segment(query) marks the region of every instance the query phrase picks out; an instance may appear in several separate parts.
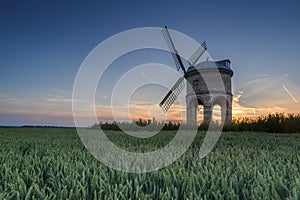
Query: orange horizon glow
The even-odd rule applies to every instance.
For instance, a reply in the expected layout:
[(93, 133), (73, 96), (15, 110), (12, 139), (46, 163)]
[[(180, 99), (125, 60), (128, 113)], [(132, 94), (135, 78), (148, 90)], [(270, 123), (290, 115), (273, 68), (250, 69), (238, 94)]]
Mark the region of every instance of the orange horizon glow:
[[(300, 110), (290, 110), (286, 108), (277, 106), (263, 107), (249, 107), (241, 105), (239, 101), (241, 94), (233, 96), (233, 101), (232, 118), (238, 119), (245, 118), (253, 119), (266, 116), (269, 114), (281, 113), (290, 114), (296, 114), (300, 113)], [(129, 114), (132, 121), (136, 121), (140, 119), (147, 120), (152, 120), (154, 116), (150, 114), (154, 106), (156, 111), (161, 108), (157, 105), (148, 105), (130, 104), (127, 108), (127, 106), (116, 108), (120, 111), (116, 113), (120, 116), (125, 118), (126, 114), (125, 110), (129, 110)], [(166, 118), (159, 115), (161, 117), (154, 117), (156, 121), (163, 121), (182, 122), (186, 122), (186, 110), (185, 106), (181, 106), (175, 103), (169, 110), (166, 114)], [(113, 119), (111, 112), (111, 108), (107, 105), (104, 110), (103, 107), (98, 105), (98, 116), (99, 120), (103, 119), (107, 119), (109, 118)], [(221, 122), (221, 114), (220, 112), (221, 108), (216, 104), (213, 111), (213, 121)], [(198, 121), (199, 123), (203, 121), (203, 110), (198, 111)], [(159, 111), (160, 115), (162, 110)], [(144, 102), (140, 104), (145, 104), (145, 102)]]
[[(10, 109), (2, 108), (0, 111), (2, 114), (17, 115), (30, 117), (31, 116), (36, 116), (31, 119), (37, 120), (44, 119), (46, 120), (50, 118), (55, 118), (62, 117), (68, 119), (69, 124), (73, 124), (72, 123), (73, 114), (71, 110), (49, 109), (20, 109), (16, 108), (14, 109)], [(293, 111), (278, 107), (266, 108), (254, 108), (241, 106), (238, 102), (238, 96), (234, 97), (233, 104), (233, 119), (246, 118), (255, 119), (255, 118), (267, 116), (268, 114), (281, 113), (286, 113), (284, 114), (292, 113), (296, 114), (300, 113), (299, 111)], [(186, 122), (186, 113), (185, 108), (175, 104), (167, 113), (165, 118), (154, 117), (156, 121), (163, 121), (182, 122)], [(154, 116), (150, 113), (154, 111), (150, 109), (149, 110), (149, 106), (134, 105), (130, 105), (130, 114), (131, 121), (136, 121), (140, 119), (147, 120), (152, 120)], [(97, 106), (97, 111), (98, 121), (106, 122), (110, 122), (115, 121), (112, 115), (110, 106)], [(120, 111), (115, 113), (122, 119), (122, 116), (126, 116), (125, 112), (121, 112), (125, 109), (121, 107), (116, 109)], [(213, 117), (213, 121), (221, 121), (220, 114), (214, 112)], [(199, 123), (203, 121), (203, 117), (201, 118), (198, 114), (198, 121)], [(82, 116), (88, 117), (90, 116), (83, 114), (86, 112), (82, 109)], [(154, 110), (155, 111), (161, 108), (157, 105)], [(124, 122), (129, 120), (119, 120)], [(215, 109), (217, 112), (221, 109)]]
[[(263, 77), (249, 82), (240, 88), (240, 90), (233, 96), (232, 109), (233, 118), (247, 118), (254, 119), (258, 117), (263, 117), (269, 114), (279, 113), (283, 113), (287, 114), (292, 113), (296, 114), (300, 113), (300, 91), (299, 87), (285, 80), (283, 84), (282, 78), (272, 77)], [(34, 123), (43, 124), (53, 123), (74, 125), (72, 109), (72, 103), (71, 92), (64, 91), (60, 89), (53, 89), (48, 91), (45, 96), (36, 97), (20, 98), (6, 94), (0, 92), (0, 114), (9, 118), (21, 119), (22, 123), (36, 124)], [(148, 100), (141, 98), (132, 99), (129, 103), (114, 106), (114, 114), (120, 120), (115, 120), (110, 103), (109, 97), (105, 96), (100, 96), (104, 101), (101, 105), (101, 101), (96, 101), (96, 105), (92, 102), (88, 102), (84, 100), (76, 100), (81, 103), (80, 115), (84, 118), (90, 118), (91, 110), (95, 112), (99, 122), (126, 121), (135, 121), (139, 119), (148, 120), (156, 119), (156, 121), (186, 122), (186, 116), (185, 97), (183, 93), (180, 99), (174, 103), (166, 114), (162, 110), (158, 105), (157, 101), (159, 101), (161, 97)], [(220, 121), (220, 108), (216, 108), (213, 114), (213, 120)], [(203, 107), (198, 113), (198, 122), (203, 121)], [(91, 124), (84, 124), (88, 126)]]

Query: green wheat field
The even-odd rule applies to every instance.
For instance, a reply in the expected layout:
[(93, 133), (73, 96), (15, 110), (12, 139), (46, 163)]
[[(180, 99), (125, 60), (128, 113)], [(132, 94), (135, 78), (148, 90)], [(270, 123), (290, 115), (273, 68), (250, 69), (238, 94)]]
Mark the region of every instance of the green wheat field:
[[(300, 199), (300, 134), (286, 134), (239, 132), (223, 132), (213, 151), (206, 157), (200, 160), (198, 152), (206, 132), (199, 132), (193, 143), (184, 155), (167, 167), (157, 171), (139, 174), (127, 173), (111, 169), (100, 163), (86, 150), (76, 132), (74, 128), (0, 128), (0, 199)], [(157, 149), (167, 144), (175, 135), (176, 131), (164, 131), (148, 139), (136, 139), (126, 135), (119, 131), (106, 131), (107, 136), (117, 145), (131, 151), (143, 151)]]

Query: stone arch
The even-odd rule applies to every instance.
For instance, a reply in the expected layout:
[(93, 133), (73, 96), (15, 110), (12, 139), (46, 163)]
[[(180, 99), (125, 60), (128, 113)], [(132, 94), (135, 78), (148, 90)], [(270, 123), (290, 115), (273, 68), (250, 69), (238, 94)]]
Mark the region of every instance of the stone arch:
[(187, 123), (190, 124), (196, 124), (197, 122), (197, 113), (198, 99), (194, 94), (193, 96), (189, 96), (187, 103)]
[[(198, 124), (199, 119), (202, 119), (202, 121), (208, 121), (210, 118), (211, 109), (210, 100), (210, 96), (208, 100), (207, 95), (206, 96), (200, 95), (193, 95), (195, 96), (190, 96), (186, 99), (188, 99), (187, 104), (187, 123), (190, 124)], [(198, 106), (202, 104), (202, 108), (201, 112), (198, 111), (200, 111)]]
[(212, 103), (212, 108), (214, 108), (214, 106), (219, 105), (221, 110), (221, 121), (222, 123), (226, 123), (231, 122), (231, 107), (230, 100), (225, 96), (217, 96), (213, 98)]

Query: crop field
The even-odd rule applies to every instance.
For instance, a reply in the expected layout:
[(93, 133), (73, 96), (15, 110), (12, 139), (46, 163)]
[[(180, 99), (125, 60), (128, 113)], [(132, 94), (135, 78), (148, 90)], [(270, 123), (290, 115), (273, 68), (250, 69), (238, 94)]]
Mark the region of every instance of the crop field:
[[(194, 142), (183, 156), (167, 167), (157, 171), (139, 174), (129, 173), (113, 170), (100, 163), (85, 149), (78, 136), (75, 129), (71, 128), (0, 128), (0, 199), (300, 199), (300, 134), (286, 134), (239, 132), (223, 132), (213, 151), (207, 157), (200, 159), (198, 154), (205, 132), (199, 132)], [(159, 148), (167, 144), (175, 135), (176, 131), (164, 131), (148, 139), (136, 139), (125, 135), (118, 131), (106, 131), (107, 136), (118, 146), (133, 151), (143, 151)]]

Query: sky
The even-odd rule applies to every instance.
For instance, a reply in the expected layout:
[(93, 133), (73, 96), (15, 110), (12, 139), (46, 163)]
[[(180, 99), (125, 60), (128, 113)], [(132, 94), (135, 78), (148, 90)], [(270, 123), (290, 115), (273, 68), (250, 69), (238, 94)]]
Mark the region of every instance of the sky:
[[(133, 28), (150, 27), (162, 27), (166, 25), (171, 29), (184, 33), (198, 42), (207, 41), (209, 54), (216, 60), (231, 59), (234, 73), (232, 80), (233, 88), (233, 113), (235, 117), (256, 116), (277, 112), (292, 113), (300, 113), (300, 70), (299, 66), (300, 48), (300, 3), (295, 1), (160, 1), (27, 1), (1, 0), (0, 5), (0, 125), (53, 125), (74, 126), (72, 111), (72, 97), (73, 85), (78, 71), (82, 63), (89, 53), (101, 42), (114, 35)], [(117, 77), (128, 68), (118, 63), (127, 63), (127, 66), (155, 61), (175, 67), (170, 56), (166, 52), (136, 51), (134, 55), (128, 54), (113, 63), (111, 70), (106, 73)], [(150, 89), (146, 87), (136, 91), (129, 105), (132, 118), (146, 118), (157, 111), (151, 104), (143, 104), (142, 100), (138, 101), (139, 97), (145, 95), (153, 102), (160, 101), (167, 90), (158, 86)], [(97, 112), (101, 121), (112, 120), (109, 102), (106, 93), (98, 92), (96, 96)], [(169, 119), (177, 119), (180, 111), (185, 109), (175, 107), (169, 115)], [(106, 78), (101, 84), (113, 86), (117, 79), (113, 78)], [(134, 58), (140, 61), (135, 64)]]

